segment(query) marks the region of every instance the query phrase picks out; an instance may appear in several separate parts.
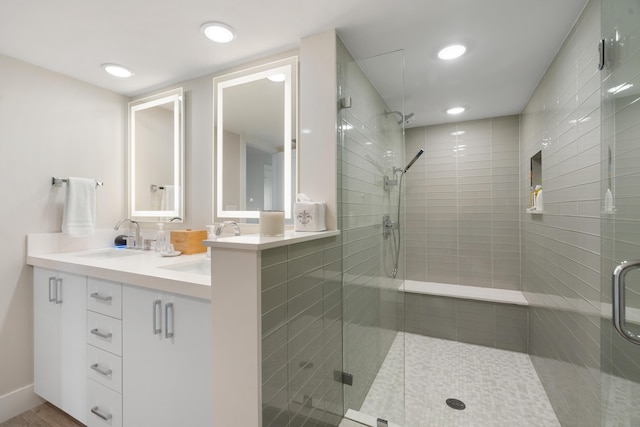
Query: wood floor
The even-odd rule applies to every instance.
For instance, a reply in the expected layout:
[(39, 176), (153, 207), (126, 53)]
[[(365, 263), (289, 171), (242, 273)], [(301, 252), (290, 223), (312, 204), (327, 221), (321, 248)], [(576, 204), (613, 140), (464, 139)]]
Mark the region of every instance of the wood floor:
[(3, 423), (0, 423), (0, 427), (84, 427), (81, 423), (71, 417), (48, 403), (45, 403), (31, 410), (8, 420)]

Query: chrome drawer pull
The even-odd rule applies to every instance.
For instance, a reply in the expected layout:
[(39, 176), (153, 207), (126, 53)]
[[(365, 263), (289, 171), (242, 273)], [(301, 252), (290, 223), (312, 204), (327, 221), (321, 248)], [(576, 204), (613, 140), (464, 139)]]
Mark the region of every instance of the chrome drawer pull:
[[(168, 303), (166, 304), (165, 305), (165, 338), (172, 338), (174, 335), (173, 329), (174, 319), (174, 308), (173, 303)], [(170, 321), (169, 312), (171, 312), (171, 319)], [(170, 325), (171, 327), (171, 333), (170, 330)]]
[(98, 363), (96, 363), (91, 365), (91, 369), (95, 371), (104, 376), (109, 376), (112, 374), (112, 370), (110, 369), (103, 369), (99, 367)]
[(91, 297), (97, 300), (105, 302), (111, 302), (112, 300), (112, 296), (104, 296), (96, 292), (90, 294)]
[(51, 278), (50, 276), (48, 280), (49, 288), (49, 302), (55, 302), (56, 300), (56, 295), (52, 296), (52, 289), (56, 291), (57, 293), (56, 283), (56, 279), (53, 275)]
[[(158, 321), (158, 316), (161, 316), (161, 302), (160, 300), (157, 300), (153, 301), (152, 311), (153, 321), (153, 334), (155, 335), (157, 334), (161, 334), (161, 328), (162, 327), (158, 328), (158, 323), (162, 324), (161, 323), (161, 318), (159, 323)], [(156, 309), (160, 308), (160, 310)]]
[(63, 279), (61, 278), (56, 278), (55, 282), (56, 284), (56, 296), (55, 303), (60, 305), (63, 301), (62, 300), (62, 287)]
[(111, 414), (103, 414), (100, 410), (98, 406), (93, 406), (95, 407), (91, 408), (91, 412), (97, 416), (105, 421), (107, 421), (111, 420), (112, 416)]
[(112, 333), (108, 332), (109, 333), (104, 333), (100, 331), (96, 328), (95, 328), (90, 331), (90, 333), (95, 335), (101, 338), (105, 339), (109, 339), (112, 337)]

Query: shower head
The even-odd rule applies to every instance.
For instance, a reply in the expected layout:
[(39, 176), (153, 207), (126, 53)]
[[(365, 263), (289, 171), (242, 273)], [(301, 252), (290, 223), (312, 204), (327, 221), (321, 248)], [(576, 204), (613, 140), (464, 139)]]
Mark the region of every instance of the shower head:
[(413, 119), (415, 115), (414, 113), (410, 113), (404, 116), (401, 112), (397, 111), (393, 111), (387, 112), (385, 110), (385, 116), (392, 114), (393, 114), (397, 115), (400, 119), (396, 122), (400, 125), (401, 124), (406, 124), (410, 123)]
[(415, 115), (413, 112), (407, 115), (403, 116), (403, 122), (405, 125), (411, 123), (409, 122), (413, 121)]
[(404, 169), (402, 173), (406, 173), (408, 170), (424, 152), (424, 151), (425, 150), (421, 149), (419, 151), (407, 165)]

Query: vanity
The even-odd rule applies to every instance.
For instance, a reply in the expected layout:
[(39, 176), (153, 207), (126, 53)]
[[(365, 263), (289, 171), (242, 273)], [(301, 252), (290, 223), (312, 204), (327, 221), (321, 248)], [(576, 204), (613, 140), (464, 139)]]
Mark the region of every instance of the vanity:
[[(264, 297), (274, 290), (303, 285), (332, 291), (324, 298), (328, 309), (318, 319), (340, 341), (341, 243), (339, 231), (296, 233), (287, 230), (284, 237), (238, 236), (203, 242), (213, 250), (211, 260), (203, 254), (164, 258), (154, 251), (109, 248), (113, 230), (101, 230), (90, 240), (70, 238), (60, 233), (28, 235), (28, 264), (34, 266), (34, 389), (37, 394), (89, 426), (211, 426), (214, 418), (219, 425), (259, 426), (272, 408), (275, 385), (266, 373), (274, 370), (271, 339), (277, 335), (272, 316), (294, 302), (295, 294)], [(341, 359), (329, 359), (330, 354), (318, 353), (317, 369), (289, 377), (287, 365), (298, 366), (304, 351), (290, 361), (277, 359), (285, 382), (287, 391), (303, 376), (312, 375), (306, 383), (315, 389), (322, 366), (340, 369)], [(288, 337), (298, 318), (285, 310), (276, 328)], [(314, 342), (314, 335), (298, 334), (298, 345)], [(293, 392), (287, 399), (287, 407), (296, 407), (299, 396)], [(335, 409), (327, 404), (327, 410), (342, 415), (338, 404)], [(331, 389), (341, 388), (341, 384), (331, 381)], [(308, 393), (304, 386), (298, 393)]]
[[(115, 230), (97, 230), (95, 238), (73, 239), (60, 233), (29, 234), (27, 264), (34, 266), (34, 392), (89, 426), (159, 427), (192, 426), (253, 426), (270, 425), (283, 416), (342, 418), (342, 384), (333, 377), (341, 367), (341, 240), (339, 231), (288, 233), (283, 237), (237, 236), (205, 242), (212, 254), (210, 261), (203, 253), (172, 258), (140, 249), (112, 249)], [(230, 218), (246, 225), (257, 224), (260, 210), (281, 210), (290, 224), (297, 185), (297, 79), (298, 57), (286, 55), (268, 62), (214, 77), (214, 118), (212, 209), (214, 223)], [(185, 216), (185, 98), (191, 95), (180, 88), (133, 100), (129, 105), (129, 122), (127, 215), (131, 222), (182, 223)], [(290, 287), (308, 288), (307, 299), (283, 291)], [(309, 415), (309, 404), (313, 401), (318, 404)], [(308, 328), (298, 329), (312, 319)], [(325, 333), (315, 333), (321, 325)]]
[(29, 235), (28, 265), (34, 265), (34, 389), (37, 394), (88, 426), (141, 426), (212, 425), (211, 400), (211, 358), (212, 350), (209, 260), (202, 254), (170, 258), (151, 251), (109, 248), (98, 242), (87, 244), (108, 249), (76, 249), (77, 242), (58, 234)]

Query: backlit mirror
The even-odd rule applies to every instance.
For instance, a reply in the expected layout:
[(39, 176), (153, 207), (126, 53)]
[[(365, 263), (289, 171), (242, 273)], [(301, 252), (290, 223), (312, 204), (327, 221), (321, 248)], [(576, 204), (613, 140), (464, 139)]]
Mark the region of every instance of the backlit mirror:
[(215, 221), (219, 218), (246, 218), (248, 222), (256, 222), (260, 210), (284, 210), (286, 219), (291, 219), (296, 179), (297, 77), (297, 57), (293, 57), (214, 78), (215, 104), (215, 122), (214, 151), (216, 155), (216, 174)]
[(184, 214), (184, 127), (183, 89), (179, 88), (129, 103), (129, 216), (137, 221), (150, 222), (182, 221)]

